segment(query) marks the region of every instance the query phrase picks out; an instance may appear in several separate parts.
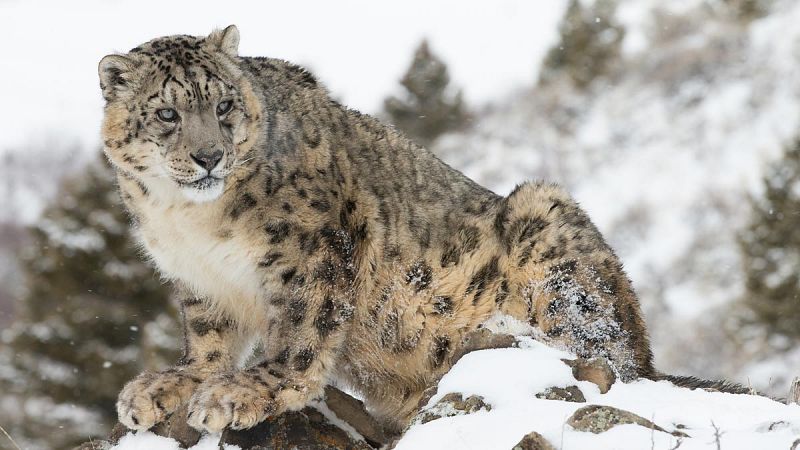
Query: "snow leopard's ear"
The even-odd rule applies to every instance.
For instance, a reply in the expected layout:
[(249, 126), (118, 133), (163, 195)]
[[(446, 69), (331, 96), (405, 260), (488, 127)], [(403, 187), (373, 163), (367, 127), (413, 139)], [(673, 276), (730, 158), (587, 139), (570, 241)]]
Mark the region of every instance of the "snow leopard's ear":
[(128, 57), (116, 54), (108, 55), (101, 59), (98, 68), (98, 73), (100, 80), (100, 86), (104, 97), (106, 101), (111, 101), (119, 97), (120, 93), (131, 91), (132, 87), (131, 85), (135, 64), (133, 60)]
[(230, 25), (222, 30), (215, 30), (208, 36), (206, 40), (208, 44), (217, 50), (229, 56), (234, 57), (238, 57), (239, 33), (238, 28), (234, 25)]

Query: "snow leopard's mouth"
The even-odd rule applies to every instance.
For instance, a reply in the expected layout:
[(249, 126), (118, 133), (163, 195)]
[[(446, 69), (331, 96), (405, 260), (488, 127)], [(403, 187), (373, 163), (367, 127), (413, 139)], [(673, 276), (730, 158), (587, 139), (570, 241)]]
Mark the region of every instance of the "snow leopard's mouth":
[(198, 180), (191, 182), (179, 182), (182, 188), (186, 188), (200, 190), (204, 190), (215, 187), (218, 183), (222, 183), (223, 179), (210, 175), (206, 175), (206, 176)]
[(215, 200), (220, 197), (224, 190), (224, 179), (215, 177), (216, 176), (208, 175), (198, 180), (187, 183), (179, 183), (182, 192), (186, 198), (196, 203), (203, 203)]

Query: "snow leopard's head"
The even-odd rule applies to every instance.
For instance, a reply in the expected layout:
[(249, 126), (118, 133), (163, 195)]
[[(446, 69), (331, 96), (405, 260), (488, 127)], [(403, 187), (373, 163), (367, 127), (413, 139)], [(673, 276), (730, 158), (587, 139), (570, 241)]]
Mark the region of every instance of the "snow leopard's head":
[(127, 54), (115, 54), (104, 57), (99, 64), (100, 84), (106, 104), (102, 130), (105, 153), (116, 168), (151, 189), (171, 189), (180, 191), (193, 202), (214, 201), (224, 190), (226, 176), (247, 160), (247, 153), (252, 148), (262, 115), (260, 104), (251, 84), (237, 64), (239, 35), (237, 28), (232, 25), (205, 38), (181, 35), (157, 38), (133, 49)]

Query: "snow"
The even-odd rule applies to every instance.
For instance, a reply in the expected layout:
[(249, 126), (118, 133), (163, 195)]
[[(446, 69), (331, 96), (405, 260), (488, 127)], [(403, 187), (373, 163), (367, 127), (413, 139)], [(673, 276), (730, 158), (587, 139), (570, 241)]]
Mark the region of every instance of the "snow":
[[(17, 190), (0, 215), (33, 224), (47, 200), (58, 192), (52, 180), (78, 166), (84, 152), (96, 153), (102, 104), (95, 71), (97, 62), (105, 53), (126, 50), (152, 37), (174, 33), (207, 34), (212, 28), (237, 23), (242, 35), (241, 53), (285, 58), (309, 66), (343, 103), (369, 113), (379, 112), (381, 100), (398, 89), (397, 82), (420, 39), (428, 36), (433, 50), (447, 62), (453, 81), (477, 110), (474, 129), (440, 138), (435, 148), (447, 162), (498, 193), (507, 193), (522, 180), (542, 177), (564, 184), (577, 198), (623, 260), (645, 309), (659, 370), (732, 378), (781, 395), (800, 363), (800, 348), (784, 351), (787, 344), (741, 328), (732, 337), (721, 327), (743, 290), (735, 236), (746, 221), (748, 196), (760, 194), (763, 170), (795, 135), (800, 118), (798, 58), (800, 51), (800, 2), (778, 0), (771, 14), (746, 26), (734, 27), (703, 15), (703, 1), (620, 0), (617, 18), (626, 29), (620, 78), (599, 83), (584, 93), (549, 91), (533, 87), (543, 55), (553, 43), (566, 0), (472, 2), (407, 0), (376, 3), (365, 0), (250, 3), (230, 1), (222, 12), (217, 1), (161, 2), (142, 0), (134, 4), (96, 0), (77, 2), (0, 0), (0, 25), (4, 31), (2, 95), (8, 107), (1, 110), (0, 157), (20, 157), (3, 181)], [(90, 249), (101, 244), (95, 236), (57, 228), (41, 223), (66, 246)], [(26, 158), (38, 166), (54, 157), (48, 151), (59, 152), (58, 171), (36, 172), (18, 160)], [(713, 418), (724, 431), (723, 442), (761, 438), (723, 427), (725, 420)], [(605, 432), (598, 441), (642, 433), (632, 425)], [(147, 328), (142, 331), (167, 346), (174, 346), (167, 334)], [(565, 448), (582, 448), (580, 435), (565, 433)], [(494, 417), (494, 410), (444, 422)], [(103, 270), (123, 275), (126, 269), (110, 262)], [(668, 438), (656, 433), (656, 448), (668, 448)], [(568, 120), (559, 119), (560, 107), (575, 115)], [(69, 373), (46, 365), (48, 376)], [(701, 423), (703, 440), (708, 442), (709, 423)], [(546, 436), (560, 444), (560, 429)], [(636, 443), (650, 449), (649, 434)], [(43, 336), (59, 332), (57, 328), (40, 330)], [(602, 401), (615, 398), (616, 386)], [(120, 360), (114, 355), (105, 356), (109, 363)], [(497, 322), (499, 328), (515, 325)], [(118, 357), (135, 357), (130, 351)]]
[[(672, 432), (678, 423), (687, 427), (682, 430), (692, 437), (683, 439), (682, 449), (715, 449), (714, 426), (720, 429), (722, 448), (729, 450), (761, 448), (789, 448), (800, 433), (800, 406), (782, 404), (763, 397), (717, 393), (675, 387), (667, 382), (640, 381), (628, 384), (617, 383), (604, 395), (593, 383), (575, 380), (570, 368), (560, 360), (575, 357), (530, 339), (523, 338), (521, 348), (487, 350), (470, 353), (461, 359), (440, 382), (438, 392), (428, 403), (429, 408), (448, 393), (457, 392), (466, 396), (479, 395), (492, 406), (491, 410), (438, 419), (424, 424), (413, 425), (396, 446), (396, 450), (451, 448), (484, 450), (512, 448), (523, 436), (533, 431), (539, 432), (558, 449), (667, 449), (675, 447), (677, 437), (634, 425), (619, 426), (598, 435), (574, 430), (564, 423), (578, 408), (592, 404), (613, 406), (639, 415)], [(586, 398), (586, 404), (539, 399), (534, 396), (550, 387), (565, 387), (571, 385), (578, 386)]]
[[(176, 441), (170, 438), (158, 436), (150, 432), (144, 432), (130, 433), (120, 439), (119, 443), (111, 448), (114, 450), (176, 450), (181, 449), (180, 444)], [(200, 441), (188, 450), (218, 450), (219, 434), (203, 436)], [(240, 447), (233, 445), (224, 445), (222, 450), (241, 450)]]
[[(668, 382), (643, 380), (627, 384), (616, 382), (605, 395), (591, 382), (574, 380), (571, 369), (561, 359), (574, 359), (573, 355), (547, 346), (529, 337), (520, 336), (518, 348), (493, 349), (468, 353), (440, 380), (437, 393), (425, 407), (430, 410), (447, 393), (462, 393), (464, 398), (479, 394), (492, 410), (480, 410), (474, 413), (436, 419), (426, 423), (412, 425), (397, 444), (396, 450), (418, 450), (451, 448), (483, 450), (509, 450), (526, 434), (536, 430), (558, 449), (671, 449), (678, 443), (676, 436), (635, 425), (622, 425), (600, 434), (576, 431), (565, 422), (576, 410), (587, 405), (608, 405), (637, 414), (669, 431), (681, 430), (691, 437), (682, 439), (681, 449), (716, 449), (715, 428), (719, 429), (721, 448), (728, 450), (763, 448), (789, 448), (800, 433), (800, 405), (786, 405), (764, 397), (692, 390), (676, 387)], [(113, 450), (151, 449), (156, 450), (172, 450), (180, 448), (174, 440), (140, 432), (127, 434)], [(586, 404), (536, 398), (536, 394), (550, 387), (565, 387), (576, 385), (586, 397)], [(219, 435), (205, 436), (192, 450), (214, 449)]]

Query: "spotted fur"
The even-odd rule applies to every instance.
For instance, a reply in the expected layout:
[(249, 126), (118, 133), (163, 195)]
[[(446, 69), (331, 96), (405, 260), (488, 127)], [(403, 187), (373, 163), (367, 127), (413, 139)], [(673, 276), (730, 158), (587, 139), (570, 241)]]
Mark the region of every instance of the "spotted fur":
[[(179, 365), (165, 372), (144, 374), (123, 388), (118, 405), (121, 422), (132, 428), (147, 429), (185, 402), (190, 402), (190, 424), (201, 429), (246, 428), (282, 411), (301, 408), (334, 379), (362, 393), (370, 410), (394, 430), (405, 426), (426, 387), (447, 371), (463, 337), (499, 312), (540, 328), (549, 341), (585, 356), (606, 356), (623, 380), (655, 376), (647, 337), (638, 302), (616, 256), (578, 205), (556, 185), (526, 182), (507, 197), (498, 196), (457, 172), (392, 128), (335, 102), (309, 72), (293, 64), (270, 58), (237, 56), (238, 31), (232, 26), (207, 37), (174, 36), (155, 39), (121, 55), (107, 56), (100, 64), (101, 87), (106, 101), (103, 134), (106, 154), (117, 169), (120, 190), (135, 221), (140, 242), (161, 273), (185, 291), (186, 349)], [(265, 349), (264, 359), (249, 368), (237, 366), (254, 341)], [(191, 155), (199, 151), (221, 151), (219, 164), (209, 172)], [(173, 123), (160, 120), (159, 109), (172, 108), (180, 118)], [(221, 102), (232, 101), (231, 111), (219, 114)]]

